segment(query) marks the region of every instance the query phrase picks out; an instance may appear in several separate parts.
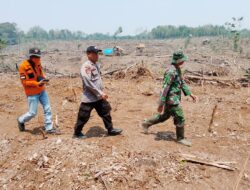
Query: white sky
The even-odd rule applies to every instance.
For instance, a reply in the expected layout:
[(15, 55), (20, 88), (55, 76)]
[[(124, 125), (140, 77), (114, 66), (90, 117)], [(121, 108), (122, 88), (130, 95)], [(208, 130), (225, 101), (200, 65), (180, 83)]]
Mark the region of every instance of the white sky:
[(0, 23), (5, 22), (15, 22), (21, 30), (27, 31), (30, 27), (38, 25), (47, 30), (52, 29), (69, 29), (73, 31), (79, 30), (88, 33), (100, 32), (113, 34), (118, 27), (122, 26), (123, 30), (123, 34), (135, 34), (140, 32), (145, 29), (149, 30), (159, 25), (173, 25), (177, 26), (181, 25), (196, 26), (208, 24), (223, 25), (226, 21), (230, 21), (232, 17), (245, 17), (241, 27), (250, 29), (250, 0), (162, 0), (77, 0), (0, 0), (1, 9), (0, 16)]

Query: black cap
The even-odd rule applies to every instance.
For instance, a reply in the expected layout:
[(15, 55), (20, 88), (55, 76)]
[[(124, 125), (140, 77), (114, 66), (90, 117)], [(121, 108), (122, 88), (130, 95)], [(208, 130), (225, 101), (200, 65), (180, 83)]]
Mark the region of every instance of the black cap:
[(88, 53), (94, 52), (95, 53), (102, 52), (102, 50), (97, 48), (98, 47), (93, 46), (89, 46), (86, 51)]
[(41, 50), (37, 48), (33, 48), (29, 49), (29, 57), (33, 56), (36, 57), (41, 57)]

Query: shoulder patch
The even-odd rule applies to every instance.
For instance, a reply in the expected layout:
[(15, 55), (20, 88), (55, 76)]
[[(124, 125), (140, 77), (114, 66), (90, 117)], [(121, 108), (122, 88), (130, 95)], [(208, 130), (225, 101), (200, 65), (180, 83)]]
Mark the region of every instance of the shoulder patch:
[(91, 74), (91, 70), (92, 70), (90, 66), (85, 66), (84, 69), (87, 74)]
[(25, 74), (21, 74), (20, 77), (21, 80), (25, 80), (26, 79), (26, 75)]

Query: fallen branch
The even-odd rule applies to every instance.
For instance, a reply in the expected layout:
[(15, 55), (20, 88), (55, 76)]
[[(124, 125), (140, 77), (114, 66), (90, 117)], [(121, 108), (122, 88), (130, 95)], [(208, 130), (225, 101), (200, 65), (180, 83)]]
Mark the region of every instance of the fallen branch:
[(161, 58), (170, 57), (173, 55), (156, 55), (153, 57), (157, 58)]
[(99, 171), (99, 172), (95, 174), (94, 179), (96, 179), (97, 180), (101, 175), (106, 174), (106, 170), (104, 171)]
[(121, 68), (117, 69), (107, 72), (101, 75), (103, 76), (107, 75), (111, 75), (116, 72), (121, 71), (127, 69), (125, 68)]
[(139, 63), (134, 63), (136, 64), (133, 64), (125, 69), (125, 73), (131, 68), (137, 65)]
[(238, 187), (241, 179), (246, 168), (248, 161), (249, 158), (247, 158), (244, 164), (243, 168), (240, 173), (235, 186), (234, 190), (238, 190)]
[(127, 70), (137, 65), (138, 64), (139, 64), (139, 62), (131, 65), (130, 66), (117, 69), (107, 72), (101, 75), (103, 76), (107, 75), (111, 75), (116, 72), (125, 70), (125, 74), (127, 71)]
[(48, 138), (45, 133), (42, 129), (40, 129), (41, 135), (42, 133), (42, 138), (43, 140)]
[(56, 114), (55, 121), (55, 127), (58, 128), (59, 126), (58, 118), (58, 114)]
[(100, 179), (100, 180), (103, 184), (106, 190), (109, 190), (110, 189), (107, 183), (104, 179), (103, 179), (102, 174), (99, 179)]
[(214, 120), (215, 115), (217, 110), (217, 106), (218, 108), (217, 104), (216, 104), (213, 110), (210, 122), (208, 129), (208, 132), (212, 132), (212, 127)]
[(185, 70), (185, 75), (187, 73), (197, 76), (203, 77), (203, 75), (197, 72), (193, 71)]
[(228, 162), (224, 162), (218, 161), (219, 162), (214, 161), (204, 160), (204, 158), (200, 158), (196, 156), (187, 154), (183, 154), (181, 155), (182, 159), (180, 160), (189, 162), (193, 163), (205, 165), (209, 166), (213, 166), (219, 168), (225, 169), (226, 170), (233, 171), (236, 169), (233, 167), (228, 165)]
[(76, 89), (72, 89), (74, 96), (74, 102), (78, 101), (77, 100), (77, 94), (75, 90)]
[(195, 82), (200, 81), (204, 81), (212, 83), (216, 83), (226, 86), (235, 86), (239, 85), (240, 86), (247, 87), (249, 85), (249, 81), (244, 78), (242, 78), (234, 80), (226, 79), (222, 79), (211, 77), (203, 77), (191, 75), (186, 75), (185, 78), (186, 80)]
[(186, 79), (190, 81), (196, 82), (199, 81), (203, 81), (214, 82), (227, 86), (232, 86), (233, 84), (231, 83), (235, 82), (231, 80), (219, 79), (213, 78), (203, 77), (190, 75), (186, 75), (185, 78)]

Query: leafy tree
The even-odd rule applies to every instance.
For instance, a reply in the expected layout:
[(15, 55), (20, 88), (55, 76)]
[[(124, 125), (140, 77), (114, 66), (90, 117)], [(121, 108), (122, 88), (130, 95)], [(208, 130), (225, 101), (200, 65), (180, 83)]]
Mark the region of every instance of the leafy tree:
[(73, 38), (77, 40), (85, 39), (87, 35), (84, 33), (80, 31), (76, 31), (78, 32), (73, 32)]
[[(120, 25), (113, 35), (108, 34), (96, 33), (87, 35), (83, 32), (79, 31), (73, 32), (67, 29), (57, 30), (52, 29), (48, 31), (48, 32), (39, 26), (32, 27), (27, 33), (18, 30), (15, 23), (0, 23), (0, 39), (8, 44), (15, 44), (18, 42), (33, 40), (83, 40), (87, 39), (96, 40), (122, 39), (158, 39), (181, 38), (186, 38), (184, 46), (186, 49), (191, 39), (189, 35), (191, 34), (195, 37), (206, 36), (229, 36), (231, 31), (234, 37), (234, 48), (238, 50), (238, 44), (240, 36), (238, 33), (245, 37), (250, 37), (250, 31), (246, 29), (241, 31), (240, 29), (234, 30), (235, 26), (237, 29), (236, 24), (235, 25), (232, 21), (231, 25), (232, 29), (230, 31), (229, 29), (224, 26), (220, 26), (208, 25), (196, 27), (189, 27), (184, 25), (180, 26), (174, 26), (170, 25), (162, 26), (158, 26), (154, 28), (150, 31), (144, 30), (134, 36), (129, 35), (123, 36), (119, 36), (124, 31)], [(234, 18), (233, 21), (237, 22), (243, 20), (243, 16), (242, 19), (238, 19)]]
[(50, 31), (49, 29), (48, 36), (49, 41), (50, 40), (54, 40), (56, 35), (54, 30), (52, 28)]
[(15, 23), (11, 23), (7, 22), (5, 23), (0, 23), (0, 39), (1, 39), (7, 43), (5, 44), (10, 44), (10, 45), (18, 43), (17, 42), (17, 28)]
[(47, 40), (48, 38), (48, 33), (45, 31), (47, 30), (45, 30), (39, 26), (35, 26), (33, 27), (28, 31), (26, 36), (28, 39), (43, 40)]
[(120, 26), (114, 34), (113, 36), (116, 40), (117, 35), (121, 34), (123, 31), (122, 27)]
[(6, 43), (2, 40), (0, 38), (0, 50), (4, 48), (6, 45)]
[(191, 27), (183, 26), (176, 27), (171, 25), (166, 25), (168, 26), (158, 26), (155, 28), (153, 28), (151, 32), (152, 38), (157, 39), (177, 38), (186, 38), (191, 34), (196, 37), (205, 36), (210, 36), (227, 35), (228, 32), (225, 27), (221, 26), (216, 26), (210, 25), (200, 26), (195, 28)]
[(64, 30), (60, 30), (59, 37), (59, 39), (64, 40), (69, 40), (73, 38), (73, 36), (71, 32), (72, 31), (66, 30), (68, 29), (62, 29)]
[(233, 47), (234, 51), (238, 51), (239, 47), (240, 35), (241, 22), (243, 21), (243, 17), (238, 18), (232, 17), (232, 21), (230, 22), (226, 22), (225, 25), (228, 26), (228, 30), (231, 32), (233, 39)]
[(90, 40), (103, 40), (112, 39), (111, 36), (110, 36), (106, 34), (99, 33), (95, 33), (93, 34), (87, 35), (85, 39)]

